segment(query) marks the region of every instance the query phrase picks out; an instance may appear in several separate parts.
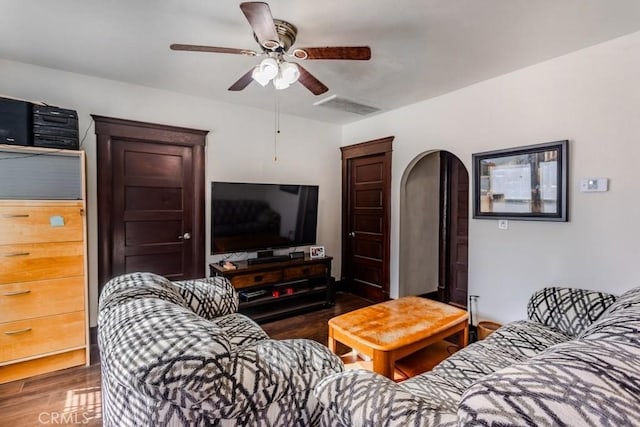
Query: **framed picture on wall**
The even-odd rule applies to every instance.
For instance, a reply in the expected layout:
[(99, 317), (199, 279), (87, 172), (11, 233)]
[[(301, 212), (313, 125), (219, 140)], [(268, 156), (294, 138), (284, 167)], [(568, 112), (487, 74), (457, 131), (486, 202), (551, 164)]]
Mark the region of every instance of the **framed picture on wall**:
[(311, 246), (310, 249), (310, 257), (311, 259), (324, 258), (325, 256), (325, 250), (324, 246)]
[(569, 145), (567, 140), (472, 154), (474, 191), (473, 198), (473, 217), (479, 219), (501, 219), (551, 221), (568, 221), (567, 196), (568, 182), (568, 157)]

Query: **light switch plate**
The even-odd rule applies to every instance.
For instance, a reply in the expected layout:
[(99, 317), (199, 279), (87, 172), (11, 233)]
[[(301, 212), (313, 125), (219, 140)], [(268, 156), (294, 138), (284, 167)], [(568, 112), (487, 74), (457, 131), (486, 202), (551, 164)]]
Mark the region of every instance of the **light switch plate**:
[(498, 220), (498, 228), (502, 230), (507, 230), (508, 228), (508, 220), (504, 219), (500, 219), (502, 220)]
[(580, 192), (604, 192), (608, 191), (608, 178), (584, 178), (580, 180)]

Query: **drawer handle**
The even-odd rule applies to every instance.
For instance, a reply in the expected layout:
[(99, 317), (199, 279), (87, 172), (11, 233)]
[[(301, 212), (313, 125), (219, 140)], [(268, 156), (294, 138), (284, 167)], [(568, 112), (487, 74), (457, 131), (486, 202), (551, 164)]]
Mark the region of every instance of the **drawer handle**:
[(2, 294), (5, 296), (14, 296), (19, 295), (28, 294), (32, 291), (28, 290), (23, 290), (21, 291), (6, 292)]
[(4, 257), (10, 257), (27, 256), (31, 254), (28, 252), (17, 252), (15, 253), (11, 253), (3, 254)]
[(29, 214), (3, 214), (2, 218), (28, 218), (29, 216)]
[(33, 329), (31, 328), (23, 328), (25, 329), (21, 329), (12, 331), (7, 331), (3, 333), (6, 335), (16, 335), (24, 333), (29, 332)]
[(254, 281), (257, 282), (261, 281), (263, 280), (263, 276), (261, 275), (258, 275), (254, 276)]

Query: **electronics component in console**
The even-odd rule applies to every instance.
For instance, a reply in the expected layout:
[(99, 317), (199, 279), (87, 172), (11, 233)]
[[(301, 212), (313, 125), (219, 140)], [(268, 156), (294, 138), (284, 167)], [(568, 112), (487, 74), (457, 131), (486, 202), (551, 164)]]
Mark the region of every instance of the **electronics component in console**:
[(33, 145), (41, 147), (59, 148), (79, 150), (78, 116), (76, 111), (52, 106), (33, 105)]
[(24, 101), (6, 98), (0, 98), (0, 144), (5, 144), (25, 146), (33, 145), (32, 132), (32, 104), (28, 102)]

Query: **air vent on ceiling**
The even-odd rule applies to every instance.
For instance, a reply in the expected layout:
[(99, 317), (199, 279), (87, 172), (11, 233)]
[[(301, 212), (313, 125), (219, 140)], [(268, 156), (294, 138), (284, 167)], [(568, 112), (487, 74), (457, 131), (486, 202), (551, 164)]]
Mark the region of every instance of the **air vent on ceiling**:
[(324, 99), (313, 104), (315, 106), (320, 106), (353, 113), (365, 116), (380, 111), (380, 109), (378, 108), (366, 105), (335, 95), (332, 95)]

